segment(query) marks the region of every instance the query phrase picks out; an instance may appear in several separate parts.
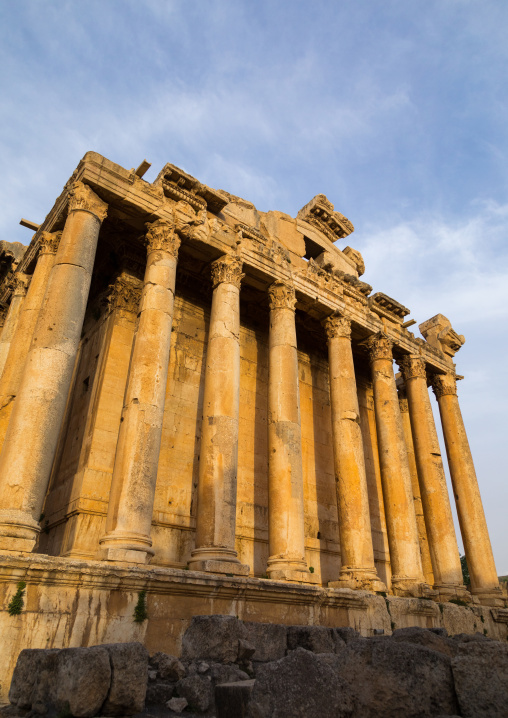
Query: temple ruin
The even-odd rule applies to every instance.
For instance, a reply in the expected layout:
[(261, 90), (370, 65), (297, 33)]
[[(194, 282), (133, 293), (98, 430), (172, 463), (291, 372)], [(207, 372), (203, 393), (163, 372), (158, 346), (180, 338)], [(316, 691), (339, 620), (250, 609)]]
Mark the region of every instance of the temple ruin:
[[(278, 211), (260, 212), (248, 201), (208, 187), (172, 164), (165, 165), (153, 183), (93, 152), (86, 153), (22, 256), (11, 262), (6, 248), (0, 297), (4, 325), (0, 341), (0, 578), (8, 600), (18, 580), (26, 581), (39, 617), (40, 642), (57, 640), (50, 620), (64, 620), (59, 645), (87, 645), (108, 640), (116, 620), (130, 619), (140, 589), (146, 590), (152, 623), (146, 643), (157, 644), (157, 632), (176, 637), (179, 623), (198, 613), (248, 613), (251, 620), (300, 623), (311, 622), (361, 626), (370, 595), (413, 599), (411, 613), (429, 616), (449, 600), (496, 609), (499, 622), (507, 622), (474, 467), (459, 406), (454, 356), (464, 342), (441, 313), (419, 325), (424, 340), (411, 333), (408, 308), (360, 279), (365, 269), (361, 253), (346, 244), (354, 226), (324, 195), (317, 195), (293, 218)], [(428, 388), (437, 396), (457, 512), (471, 578), (470, 591), (463, 584), (457, 540)]]

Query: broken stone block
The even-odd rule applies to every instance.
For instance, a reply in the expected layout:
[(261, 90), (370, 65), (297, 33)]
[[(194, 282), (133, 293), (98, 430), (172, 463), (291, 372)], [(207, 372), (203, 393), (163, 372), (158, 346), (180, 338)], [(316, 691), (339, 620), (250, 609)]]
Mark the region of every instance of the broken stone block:
[(315, 653), (334, 653), (335, 645), (332, 639), (331, 629), (323, 626), (290, 626), (287, 630), (287, 647), (288, 651), (301, 647), (306, 649)]
[(144, 706), (147, 687), (146, 680), (149, 656), (147, 650), (141, 643), (132, 642), (128, 643), (107, 644), (100, 646), (108, 651), (111, 665), (111, 686), (105, 703), (102, 709), (102, 714), (110, 716), (126, 716), (133, 715), (142, 711)]
[(465, 718), (505, 718), (508, 714), (508, 645), (495, 641), (483, 641), (479, 639), (475, 641), (463, 642), (459, 644), (457, 655), (451, 661), (454, 683), (461, 714)]
[(247, 640), (247, 633), (243, 623), (233, 616), (214, 615), (212, 616), (194, 616), (182, 639), (182, 660), (207, 659), (228, 663), (232, 663), (237, 660), (239, 639)]

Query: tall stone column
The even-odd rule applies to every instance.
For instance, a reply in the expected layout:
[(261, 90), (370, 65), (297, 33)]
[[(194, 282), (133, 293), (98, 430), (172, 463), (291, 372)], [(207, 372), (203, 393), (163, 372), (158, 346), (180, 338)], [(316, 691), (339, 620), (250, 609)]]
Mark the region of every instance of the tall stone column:
[(476, 475), (471, 453), (457, 395), (456, 378), (453, 374), (432, 376), (432, 386), (438, 401), (450, 472), (462, 537), (470, 575), (472, 593), (477, 596), (481, 602), (487, 605), (496, 605), (501, 597), (499, 583)]
[(399, 404), (408, 456), (408, 460), (411, 477), (413, 496), (418, 532), (423, 573), (426, 582), (432, 586), (434, 583), (434, 577), (431, 557), (424, 515), (418, 476), (413, 439), (409, 414), (409, 408), (405, 385), (401, 384), (398, 388)]
[(105, 535), (100, 541), (100, 559), (145, 563), (153, 556), (151, 528), (162, 428), (170, 348), (177, 261), (180, 242), (173, 225), (164, 220), (158, 220), (148, 226), (146, 237), (147, 249), (147, 263), (140, 305), (138, 330), (135, 338), (115, 459)]
[(42, 231), (39, 241), (39, 253), (37, 263), (27, 292), (20, 311), (18, 323), (11, 342), (3, 373), (0, 380), (0, 450), (3, 444), (15, 398), (19, 390), (24, 367), (46, 291), (50, 273), (54, 265), (56, 253), (62, 232), (51, 233)]
[(86, 185), (76, 181), (69, 195), (69, 212), (54, 265), (51, 271), (44, 303), (39, 314), (33, 340), (24, 368), (23, 375), (0, 457), (0, 551), (31, 551), (40, 530), (38, 522), (51, 471), (70, 386), (86, 308), (100, 227), (106, 215), (107, 205)]
[(402, 358), (399, 364), (405, 382), (408, 401), (410, 420), (425, 520), (432, 561), (435, 588), (439, 591), (442, 598), (464, 591), (458, 548), (449, 498), (436, 429), (434, 423), (427, 385), (426, 365), (422, 357), (408, 355)]
[(13, 286), (13, 292), (11, 300), (4, 323), (0, 339), (0, 375), (3, 373), (12, 340), (16, 330), (23, 301), (27, 291), (28, 276), (18, 272), (12, 280)]
[(199, 470), (196, 541), (196, 549), (192, 551), (189, 569), (222, 573), (247, 575), (250, 567), (239, 562), (235, 546), (240, 386), (240, 291), (242, 262), (238, 257), (226, 255), (212, 263), (213, 293), (206, 360)]
[(370, 353), (380, 460), (392, 572), (392, 591), (398, 595), (418, 595), (424, 589), (424, 580), (420, 555), (417, 526), (412, 494), (411, 479), (393, 369), (392, 343), (388, 336), (380, 333), (369, 338), (366, 343)]
[(282, 282), (276, 282), (269, 287), (270, 305), (268, 412), (269, 490), (269, 557), (267, 565), (267, 572), (270, 578), (291, 581), (310, 581), (310, 576), (305, 559), (303, 483), (300, 409), (295, 318), (295, 293), (293, 287)]
[(323, 321), (328, 339), (328, 343), (332, 429), (341, 553), (341, 567), (338, 581), (329, 582), (329, 586), (383, 591), (387, 588), (379, 579), (375, 569), (363, 444), (361, 431), (358, 399), (351, 343), (351, 321), (345, 317), (334, 315)]

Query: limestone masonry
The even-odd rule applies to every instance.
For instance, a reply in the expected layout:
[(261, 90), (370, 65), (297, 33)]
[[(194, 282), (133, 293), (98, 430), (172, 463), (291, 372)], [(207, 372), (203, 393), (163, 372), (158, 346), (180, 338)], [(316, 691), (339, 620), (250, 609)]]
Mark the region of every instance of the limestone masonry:
[[(278, 211), (260, 212), (248, 201), (208, 187), (169, 163), (152, 184), (94, 152), (87, 152), (39, 228), (25, 252), (19, 243), (0, 243), (0, 305), (3, 323), (0, 345), (0, 627), (7, 649), (0, 658), (1, 696), (5, 694), (20, 649), (83, 646), (120, 641), (142, 641), (148, 649), (179, 653), (181, 638), (193, 615), (223, 613), (256, 622), (354, 627), (366, 635), (379, 628), (441, 625), (448, 602), (463, 603), (460, 630), (486, 629), (492, 637), (507, 638), (506, 594), (500, 590), (475, 472), (458, 401), (454, 356), (464, 342), (441, 313), (419, 325), (425, 340), (411, 334), (408, 308), (359, 279), (365, 270), (361, 253), (345, 244), (354, 227), (323, 194), (315, 197), (292, 218)], [(471, 578), (470, 590), (464, 586), (451, 508), (429, 396), (429, 385), (437, 397), (457, 511)], [(27, 583), (22, 613), (11, 616), (7, 610), (21, 580)], [(132, 615), (141, 591), (146, 591), (147, 620), (135, 624)]]

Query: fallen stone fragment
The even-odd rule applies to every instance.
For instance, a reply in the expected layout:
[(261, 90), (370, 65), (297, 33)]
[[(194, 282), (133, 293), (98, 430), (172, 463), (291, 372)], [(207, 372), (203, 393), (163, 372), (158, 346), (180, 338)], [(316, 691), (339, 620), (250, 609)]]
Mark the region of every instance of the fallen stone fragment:
[(185, 667), (177, 657), (172, 655), (161, 652), (156, 652), (150, 659), (150, 665), (155, 668), (156, 668), (158, 677), (164, 680), (177, 681), (184, 677), (186, 673)]
[(278, 624), (270, 624), (251, 622), (245, 622), (244, 627), (246, 631), (246, 640), (254, 646), (256, 650), (254, 658), (255, 662), (264, 662), (277, 660), (285, 656), (287, 648), (287, 626)]
[(182, 713), (188, 704), (186, 699), (183, 697), (172, 697), (166, 704), (167, 708), (178, 713)]
[(481, 641), (477, 640), (459, 643), (459, 651), (451, 662), (455, 688), (462, 718), (505, 718), (508, 714), (508, 645), (493, 641)]
[(206, 659), (228, 663), (232, 663), (237, 660), (239, 639), (247, 640), (247, 632), (242, 622), (233, 616), (214, 615), (212, 616), (194, 616), (182, 639), (182, 660)]
[(49, 677), (55, 666), (58, 649), (24, 649), (19, 654), (12, 678), (9, 694), (9, 700), (12, 705), (25, 710), (31, 709), (33, 703), (44, 700), (49, 696), (50, 684)]
[(209, 708), (213, 701), (213, 690), (212, 681), (210, 676), (204, 677), (198, 674), (195, 674), (179, 681), (176, 686), (176, 690), (179, 696), (185, 698), (190, 708), (198, 712), (204, 712)]
[(251, 695), (255, 682), (254, 678), (246, 681), (221, 684), (215, 687), (215, 702), (217, 710), (217, 718), (246, 718)]
[[(85, 648), (70, 648), (60, 650), (57, 655), (54, 683), (54, 688), (50, 695), (51, 702), (58, 711), (68, 710), (76, 718), (91, 718), (98, 714), (107, 697), (111, 681), (111, 669), (108, 651), (100, 646)], [(144, 678), (146, 682), (146, 665)]]
[(144, 707), (147, 685), (146, 680), (149, 654), (146, 649), (141, 643), (132, 642), (130, 643), (106, 644), (101, 647), (108, 651), (111, 667), (111, 686), (105, 703), (102, 709), (102, 714), (110, 716), (126, 716), (133, 715), (142, 711)]
[(331, 629), (323, 626), (289, 626), (287, 630), (287, 647), (288, 651), (301, 647), (315, 653), (334, 653), (335, 644), (332, 638)]

